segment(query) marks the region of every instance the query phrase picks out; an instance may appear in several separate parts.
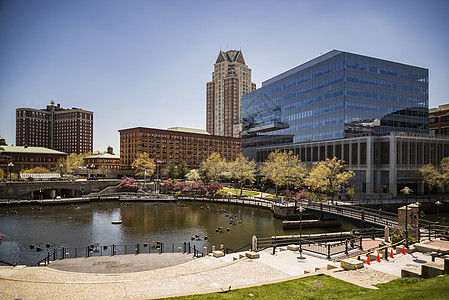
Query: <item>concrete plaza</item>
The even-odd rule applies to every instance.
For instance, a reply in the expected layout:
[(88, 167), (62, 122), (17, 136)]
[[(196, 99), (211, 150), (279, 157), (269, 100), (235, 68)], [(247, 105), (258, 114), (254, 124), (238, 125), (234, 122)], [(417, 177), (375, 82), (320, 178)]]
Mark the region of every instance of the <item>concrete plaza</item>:
[(145, 254), (66, 259), (55, 262), (46, 267), (0, 267), (0, 299), (148, 299), (180, 295), (210, 293), (283, 281), (319, 274), (326, 274), (366, 288), (374, 288), (374, 284), (385, 282), (398, 278), (403, 267), (412, 265), (417, 267), (431, 260), (430, 256), (420, 253), (397, 255), (392, 259), (373, 262), (362, 269), (354, 271), (327, 270), (329, 265), (338, 267), (338, 263), (327, 260), (323, 257), (304, 253), (302, 260), (298, 252), (278, 248), (273, 256), (272, 249), (259, 252), (260, 259), (239, 258), (239, 253), (217, 258), (210, 256), (202, 258), (194, 258), (186, 254)]

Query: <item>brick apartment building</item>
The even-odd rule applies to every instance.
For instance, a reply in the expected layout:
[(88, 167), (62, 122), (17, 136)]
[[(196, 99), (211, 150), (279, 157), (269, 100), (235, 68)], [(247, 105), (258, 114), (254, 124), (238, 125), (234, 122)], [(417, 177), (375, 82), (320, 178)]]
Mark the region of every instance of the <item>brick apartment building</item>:
[(16, 109), (16, 145), (21, 146), (44, 147), (67, 153), (75, 153), (79, 154), (93, 151), (93, 112), (78, 108), (64, 109), (52, 101), (45, 109), (19, 108)]
[(199, 168), (201, 162), (207, 158), (211, 153), (215, 152), (219, 153), (222, 157), (228, 160), (234, 160), (240, 152), (241, 142), (239, 138), (227, 137), (212, 135), (202, 130), (192, 129), (177, 127), (166, 130), (151, 128), (138, 127), (120, 130), (120, 163), (122, 169), (130, 169), (132, 164), (138, 153), (148, 153), (150, 158), (161, 162), (160, 165), (163, 166), (173, 161), (177, 164), (185, 163), (191, 168)]

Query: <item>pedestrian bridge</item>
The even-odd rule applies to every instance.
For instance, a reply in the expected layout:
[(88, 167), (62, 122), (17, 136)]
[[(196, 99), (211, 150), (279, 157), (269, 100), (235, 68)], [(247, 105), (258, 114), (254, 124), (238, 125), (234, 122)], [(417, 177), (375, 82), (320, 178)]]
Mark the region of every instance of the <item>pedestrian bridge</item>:
[(100, 191), (109, 186), (117, 186), (120, 182), (120, 180), (103, 180), (89, 181), (85, 180), (69, 181), (36, 181), (13, 182), (0, 183), (0, 199), (51, 199), (57, 196), (66, 197), (78, 197), (82, 195)]
[(346, 205), (334, 205), (321, 202), (311, 201), (306, 200), (301, 202), (296, 202), (296, 208), (303, 207), (306, 211), (315, 215), (321, 219), (332, 218), (337, 218), (352, 224), (360, 228), (371, 227), (376, 227), (380, 228), (398, 226), (398, 217), (397, 213), (383, 212), (385, 211), (371, 209), (358, 206)]

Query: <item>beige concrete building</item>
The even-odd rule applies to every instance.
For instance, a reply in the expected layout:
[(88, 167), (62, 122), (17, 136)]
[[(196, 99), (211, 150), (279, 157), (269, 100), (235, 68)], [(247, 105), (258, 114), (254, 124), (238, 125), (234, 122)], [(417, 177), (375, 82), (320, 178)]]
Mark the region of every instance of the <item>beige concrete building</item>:
[(246, 64), (241, 50), (230, 50), (225, 52), (220, 51), (212, 73), (212, 81), (207, 83), (207, 91), (206, 130), (213, 135), (232, 137), (239, 138), (241, 134), (242, 122), (242, 115), (241, 100), (242, 96), (256, 89), (256, 84), (251, 82), (251, 71)]

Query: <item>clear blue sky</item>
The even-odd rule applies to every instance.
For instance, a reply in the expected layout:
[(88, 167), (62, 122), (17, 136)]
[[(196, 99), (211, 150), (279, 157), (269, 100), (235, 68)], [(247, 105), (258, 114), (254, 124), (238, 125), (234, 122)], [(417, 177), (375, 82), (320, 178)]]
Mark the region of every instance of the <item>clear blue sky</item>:
[(94, 112), (94, 150), (104, 151), (109, 144), (119, 153), (119, 137), (118, 130), (138, 126), (161, 128), (180, 126), (205, 129), (205, 83), (209, 81), (219, 50), (242, 49), (247, 65), (252, 69), (252, 78), (259, 88), (263, 81), (333, 49), (337, 49), (428, 68), (430, 73), (430, 108), (449, 102), (446, 90), (449, 77), (449, 1), (379, 1), (282, 1), (243, 1), (191, 1), (35, 0), (0, 0), (0, 135), (6, 139), (8, 144), (15, 144), (15, 109), (19, 107), (43, 108), (53, 99), (64, 107), (79, 107)]

